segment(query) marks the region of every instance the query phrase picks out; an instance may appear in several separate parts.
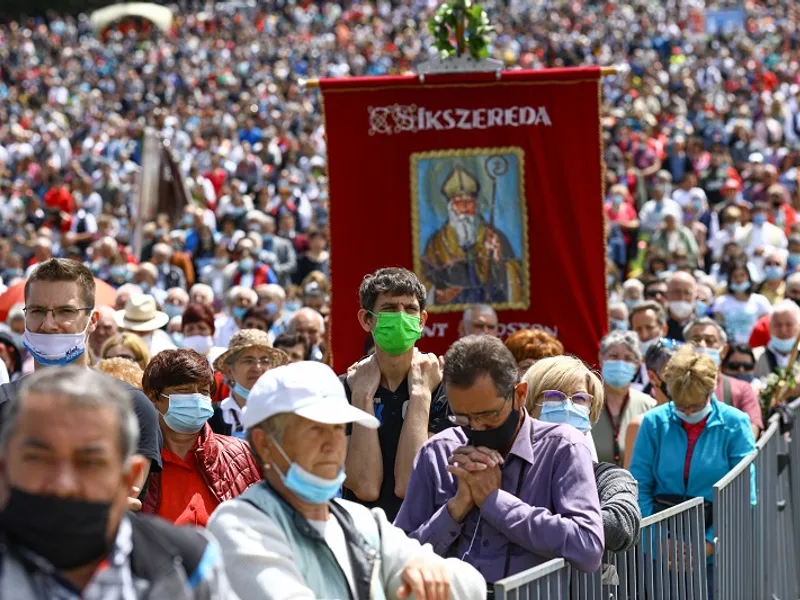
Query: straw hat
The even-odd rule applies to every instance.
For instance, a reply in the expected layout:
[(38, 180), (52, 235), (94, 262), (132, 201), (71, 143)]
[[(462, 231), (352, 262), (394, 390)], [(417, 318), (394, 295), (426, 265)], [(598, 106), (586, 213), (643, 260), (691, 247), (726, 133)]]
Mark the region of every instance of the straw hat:
[(116, 311), (115, 316), (115, 321), (119, 327), (128, 330), (138, 332), (147, 332), (162, 328), (169, 320), (169, 316), (165, 313), (158, 310), (155, 299), (151, 295), (144, 294), (136, 296), (133, 296), (128, 299), (124, 310)]
[(227, 359), (236, 352), (250, 348), (258, 348), (266, 351), (271, 362), (270, 369), (287, 364), (289, 360), (288, 355), (281, 350), (273, 348), (269, 341), (268, 334), (264, 331), (253, 329), (243, 329), (234, 334), (231, 339), (228, 349), (214, 360), (213, 366), (216, 371), (222, 371), (224, 365)]

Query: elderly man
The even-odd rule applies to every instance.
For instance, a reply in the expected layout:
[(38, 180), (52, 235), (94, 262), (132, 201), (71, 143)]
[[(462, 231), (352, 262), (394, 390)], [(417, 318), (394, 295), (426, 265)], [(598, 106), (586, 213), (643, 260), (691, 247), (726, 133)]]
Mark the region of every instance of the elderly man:
[(667, 323), (668, 327), (667, 337), (683, 342), (683, 331), (687, 323), (693, 319), (696, 312), (697, 284), (695, 278), (688, 272), (677, 272), (672, 275), (667, 283), (667, 290), (666, 294), (668, 319)]
[(627, 331), (629, 328), (629, 313), (628, 308), (624, 302), (611, 302), (608, 307), (609, 317), (609, 325), (611, 330)]
[(348, 398), (353, 405), (375, 415), (381, 422), (380, 432), (354, 425), (350, 439), (345, 497), (384, 510), (390, 519), (394, 519), (406, 493), (415, 456), (431, 434), (450, 424), (446, 419), (447, 405), (441, 380), (440, 360), (434, 355), (421, 353), (415, 347), (427, 319), (425, 288), (413, 272), (395, 267), (380, 269), (364, 278), (359, 289), (360, 307), (356, 317), (363, 331), (371, 333), (376, 345), (375, 352), (349, 369), (342, 378)]
[[(667, 334), (667, 316), (661, 304), (654, 301), (647, 301), (636, 304), (631, 310), (629, 316), (630, 328), (638, 335), (642, 357), (645, 357), (649, 348), (656, 343), (659, 339)], [(643, 365), (634, 378), (631, 384), (632, 388), (649, 394), (650, 384), (647, 368)]]
[(221, 315), (215, 322), (215, 345), (223, 348), (227, 348), (233, 335), (242, 328), (244, 316), (249, 309), (257, 305), (258, 297), (254, 290), (239, 286), (234, 286), (227, 292), (225, 300), (226, 307), (230, 314)]
[(276, 227), (274, 217), (262, 214), (262, 250), (260, 254), (260, 259), (271, 267), (278, 277), (278, 283), (282, 286), (289, 285), (297, 267), (297, 260), (294, 246), (291, 241), (275, 235)]
[(139, 431), (130, 395), (120, 382), (92, 370), (73, 366), (40, 371), (25, 379), (17, 400), (13, 402), (0, 431), (0, 458), (3, 474), (0, 483), (0, 538), (4, 539), (0, 547), (0, 597), (18, 600), (32, 600), (43, 598), (166, 598), (174, 600), (236, 598), (228, 584), (217, 545), (196, 528), (178, 528), (157, 519), (128, 513), (128, 499), (146, 469), (144, 457), (135, 454)]
[(105, 342), (107, 340), (118, 332), (118, 327), (115, 318), (115, 310), (108, 306), (101, 306), (97, 308), (98, 318), (95, 330), (89, 335), (89, 345), (95, 357), (99, 360), (100, 354), (100, 350)]
[(301, 334), (306, 336), (311, 346), (310, 360), (315, 361), (321, 361), (323, 357), (323, 353), (321, 345), (325, 331), (325, 326), (324, 319), (318, 311), (308, 307), (304, 307), (299, 310), (291, 317), (286, 328), (287, 333), (294, 334)]
[(251, 390), (242, 420), (256, 461), (263, 467), (264, 484), (253, 486), (238, 498), (219, 505), (207, 526), (221, 544), (228, 576), (235, 593), (249, 600), (335, 598), (404, 598), (412, 595), (430, 600), (485, 598), (485, 582), (472, 567), (456, 559), (443, 559), (390, 524), (380, 509), (371, 510), (349, 501), (333, 500), (346, 476), (344, 469), (347, 450), (346, 425), (351, 424), (374, 429), (380, 425), (378, 419), (348, 404), (343, 388), (330, 368), (320, 363), (302, 362), (273, 369), (261, 377)]
[[(766, 314), (757, 321), (754, 327), (748, 342), (750, 346), (754, 349), (762, 347), (768, 344), (770, 340), (770, 326), (771, 314)], [(785, 299), (791, 301), (800, 306), (800, 272), (794, 272), (785, 279)]]
[(141, 286), (133, 283), (128, 283), (118, 287), (115, 299), (115, 310), (123, 310), (127, 304), (128, 300), (132, 297), (142, 295), (144, 292)]
[(644, 300), (644, 284), (637, 279), (628, 279), (623, 284), (623, 302), (625, 303), (629, 310), (636, 304)]
[(170, 262), (174, 251), (168, 244), (159, 243), (154, 246), (151, 262), (156, 268), (157, 272), (157, 278), (154, 287), (164, 290), (174, 287), (186, 288), (186, 276), (184, 271)]
[(525, 410), (528, 382), (519, 380), (516, 361), (500, 340), (490, 336), (472, 336), (456, 341), (445, 356), (444, 379), (453, 422), (459, 426), (437, 434), (424, 445), (416, 459), (407, 494), (395, 524), (422, 543), (430, 543), (438, 554), (462, 556), (491, 583), (554, 558), (563, 557), (581, 571), (592, 572), (600, 567), (604, 545), (603, 527), (590, 451), (584, 434), (570, 426), (534, 421)]
[(184, 288), (173, 287), (168, 290), (163, 305), (164, 312), (171, 318), (182, 315), (189, 302), (189, 295)]
[(286, 298), (286, 292), (282, 286), (275, 284), (264, 284), (255, 288), (258, 298), (258, 304), (264, 308), (273, 320), (271, 328), (269, 332), (272, 341), (284, 331), (291, 315), (284, 310)]
[[(728, 376), (719, 371), (715, 392), (718, 400), (739, 409), (748, 415), (755, 439), (763, 428), (762, 412), (755, 392), (752, 386), (747, 383)], [(689, 323), (685, 329), (684, 334), (685, 340), (696, 346), (698, 351), (711, 357), (719, 369), (721, 364), (728, 352), (727, 336), (723, 328), (714, 319), (703, 317)]]
[(498, 331), (498, 317), (495, 310), (491, 306), (483, 304), (475, 304), (466, 309), (463, 314), (462, 320), (459, 325), (459, 336), (464, 337), (468, 335), (478, 335), (482, 334), (493, 335), (497, 335)]
[(190, 304), (199, 304), (209, 306), (213, 306), (214, 300), (214, 294), (213, 290), (209, 285), (202, 283), (197, 283), (190, 288), (189, 295)]
[(764, 281), (758, 290), (758, 292), (767, 298), (772, 305), (776, 304), (785, 298), (786, 284), (784, 280), (787, 263), (785, 251), (770, 250), (764, 254)]
[(756, 378), (763, 378), (780, 368), (784, 368), (788, 365), (789, 357), (794, 347), (800, 328), (800, 308), (792, 300), (785, 300), (774, 306), (770, 319), (770, 340), (761, 356), (756, 363), (755, 374)]

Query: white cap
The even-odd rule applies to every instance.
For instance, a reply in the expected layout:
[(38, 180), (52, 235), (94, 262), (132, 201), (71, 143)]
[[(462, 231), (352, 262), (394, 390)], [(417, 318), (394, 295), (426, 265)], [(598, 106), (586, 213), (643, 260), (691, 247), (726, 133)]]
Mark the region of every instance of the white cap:
[(291, 413), (319, 423), (330, 424), (356, 423), (372, 429), (379, 428), (380, 422), (375, 417), (353, 406), (348, 402), (343, 385), (330, 367), (320, 362), (305, 361), (274, 368), (263, 374), (250, 391), (243, 413), (242, 423), (246, 430), (277, 414)]

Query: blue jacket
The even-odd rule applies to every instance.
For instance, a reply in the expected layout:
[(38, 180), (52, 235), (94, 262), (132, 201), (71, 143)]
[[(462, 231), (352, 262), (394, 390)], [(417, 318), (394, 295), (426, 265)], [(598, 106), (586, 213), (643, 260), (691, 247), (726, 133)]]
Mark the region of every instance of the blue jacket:
[[(635, 442), (630, 470), (639, 485), (639, 503), (643, 518), (653, 514), (655, 497), (664, 494), (676, 494), (691, 498), (701, 496), (708, 501), (713, 501), (713, 486), (746, 456), (755, 451), (755, 442), (747, 414), (735, 408), (719, 402), (712, 396), (712, 410), (694, 448), (690, 465), (688, 483), (684, 483), (684, 467), (688, 444), (688, 438), (682, 422), (675, 412), (673, 402), (658, 407), (645, 414)], [(707, 539), (713, 542), (713, 531), (708, 527)]]

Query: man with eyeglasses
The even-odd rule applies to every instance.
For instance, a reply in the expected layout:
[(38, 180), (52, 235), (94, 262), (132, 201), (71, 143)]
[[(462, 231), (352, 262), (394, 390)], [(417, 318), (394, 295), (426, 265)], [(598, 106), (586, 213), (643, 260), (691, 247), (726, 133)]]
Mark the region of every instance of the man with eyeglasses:
[[(662, 305), (655, 301), (645, 301), (634, 305), (629, 314), (630, 328), (638, 335), (642, 357), (644, 357), (650, 347), (657, 343), (660, 338), (666, 335), (668, 329), (666, 313)], [(645, 393), (649, 392), (650, 381), (646, 367), (642, 365), (631, 384), (632, 388)]]
[[(41, 263), (27, 280), (24, 293), (25, 307), (25, 329), (23, 337), (24, 346), (34, 358), (36, 370), (67, 365), (91, 368), (91, 362), (87, 349), (88, 339), (97, 326), (99, 314), (94, 305), (95, 283), (91, 271), (81, 263), (66, 259), (54, 258)], [(145, 496), (150, 472), (161, 471), (161, 450), (163, 442), (158, 424), (158, 414), (153, 405), (141, 391), (125, 383), (121, 383), (131, 395), (140, 430), (137, 453), (145, 457), (145, 466), (131, 490), (130, 507), (136, 510), (141, 507), (140, 501)], [(7, 409), (7, 404), (18, 397), (20, 387), (27, 378), (23, 377), (0, 387), (0, 424)]]
[(520, 382), (513, 354), (494, 336), (469, 336), (454, 343), (445, 357), (444, 379), (454, 427), (437, 434), (425, 444), (417, 455), (406, 498), (394, 523), (422, 543), (430, 543), (439, 555), (456, 556), (473, 565), (491, 583), (560, 556), (582, 571), (593, 572), (600, 567), (604, 546), (603, 526), (589, 447), (583, 434), (573, 427), (534, 420), (525, 410), (528, 382)]
[(244, 440), (243, 413), (251, 390), (260, 377), (267, 371), (278, 366), (288, 364), (289, 358), (285, 352), (271, 347), (267, 332), (255, 329), (243, 329), (234, 334), (227, 350), (214, 361), (214, 370), (223, 373), (226, 383), (231, 390), (231, 394), (216, 406), (209, 423), (214, 433), (233, 436)]

